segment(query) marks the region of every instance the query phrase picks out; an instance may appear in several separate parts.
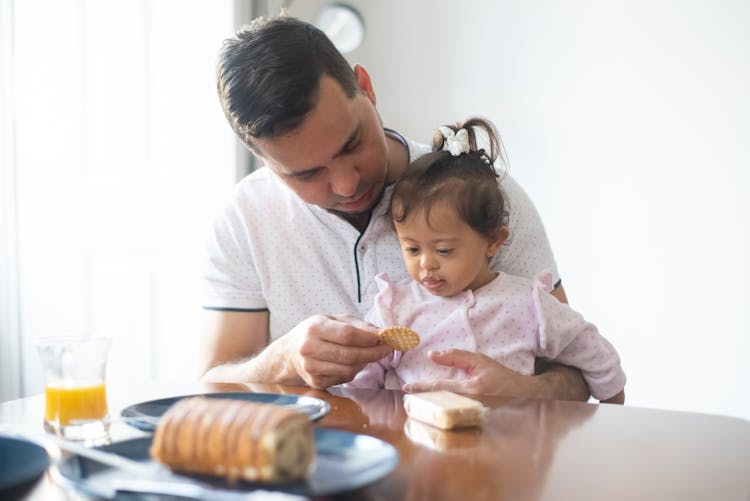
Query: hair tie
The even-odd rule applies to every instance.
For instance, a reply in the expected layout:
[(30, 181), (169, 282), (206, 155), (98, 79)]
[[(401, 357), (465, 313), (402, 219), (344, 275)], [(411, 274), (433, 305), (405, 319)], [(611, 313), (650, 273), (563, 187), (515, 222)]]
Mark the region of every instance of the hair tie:
[(466, 129), (462, 128), (455, 132), (448, 127), (439, 127), (438, 131), (442, 134), (444, 141), (443, 150), (449, 151), (453, 156), (457, 156), (463, 153), (467, 153), (471, 152), (468, 133)]

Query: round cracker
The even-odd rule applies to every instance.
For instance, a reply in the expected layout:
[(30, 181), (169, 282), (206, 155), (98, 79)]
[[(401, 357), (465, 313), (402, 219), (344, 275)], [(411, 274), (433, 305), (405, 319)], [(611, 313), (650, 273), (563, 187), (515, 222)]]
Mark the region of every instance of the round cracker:
[(413, 330), (407, 327), (401, 326), (390, 326), (379, 330), (379, 336), (384, 343), (388, 344), (396, 350), (403, 351), (407, 351), (416, 347), (420, 341), (419, 335)]

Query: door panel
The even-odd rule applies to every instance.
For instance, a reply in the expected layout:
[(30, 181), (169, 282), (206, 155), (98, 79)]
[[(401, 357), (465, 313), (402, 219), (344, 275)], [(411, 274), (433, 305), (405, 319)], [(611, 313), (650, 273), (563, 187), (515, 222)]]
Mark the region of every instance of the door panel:
[(199, 282), (202, 240), (219, 203), (234, 183), (235, 140), (219, 108), (214, 81), (214, 60), (222, 41), (233, 30), (233, 2), (120, 0), (64, 2), (25, 0), (15, 2), (14, 79), (17, 106), (16, 139), (19, 277), (24, 394), (38, 392), (42, 386), (41, 368), (31, 341), (37, 336), (88, 333), (113, 336), (107, 376), (124, 381), (159, 379), (194, 379), (198, 348)]

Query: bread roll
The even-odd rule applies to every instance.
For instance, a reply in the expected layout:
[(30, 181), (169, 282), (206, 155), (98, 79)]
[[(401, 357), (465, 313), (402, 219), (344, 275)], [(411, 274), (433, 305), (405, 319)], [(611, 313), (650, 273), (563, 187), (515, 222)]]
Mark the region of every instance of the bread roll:
[(254, 481), (283, 482), (302, 479), (307, 475), (315, 455), (315, 447), (312, 425), (308, 416), (282, 406), (238, 400), (197, 397), (180, 399), (161, 417), (155, 432), (150, 452), (152, 457), (175, 471), (221, 476), (232, 482), (239, 480)]

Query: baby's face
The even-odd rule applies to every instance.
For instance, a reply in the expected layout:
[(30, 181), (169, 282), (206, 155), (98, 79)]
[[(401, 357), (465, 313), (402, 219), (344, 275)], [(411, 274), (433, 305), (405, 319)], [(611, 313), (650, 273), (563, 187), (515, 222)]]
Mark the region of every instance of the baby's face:
[(493, 255), (499, 246), (474, 230), (461, 218), (453, 207), (446, 203), (440, 203), (430, 208), (429, 222), (424, 210), (418, 210), (401, 223), (394, 223), (401, 245), (405, 263), (410, 276), (434, 295), (449, 297), (468, 289), (474, 290), (488, 283), (495, 277), (495, 273), (489, 268), (489, 257)]

